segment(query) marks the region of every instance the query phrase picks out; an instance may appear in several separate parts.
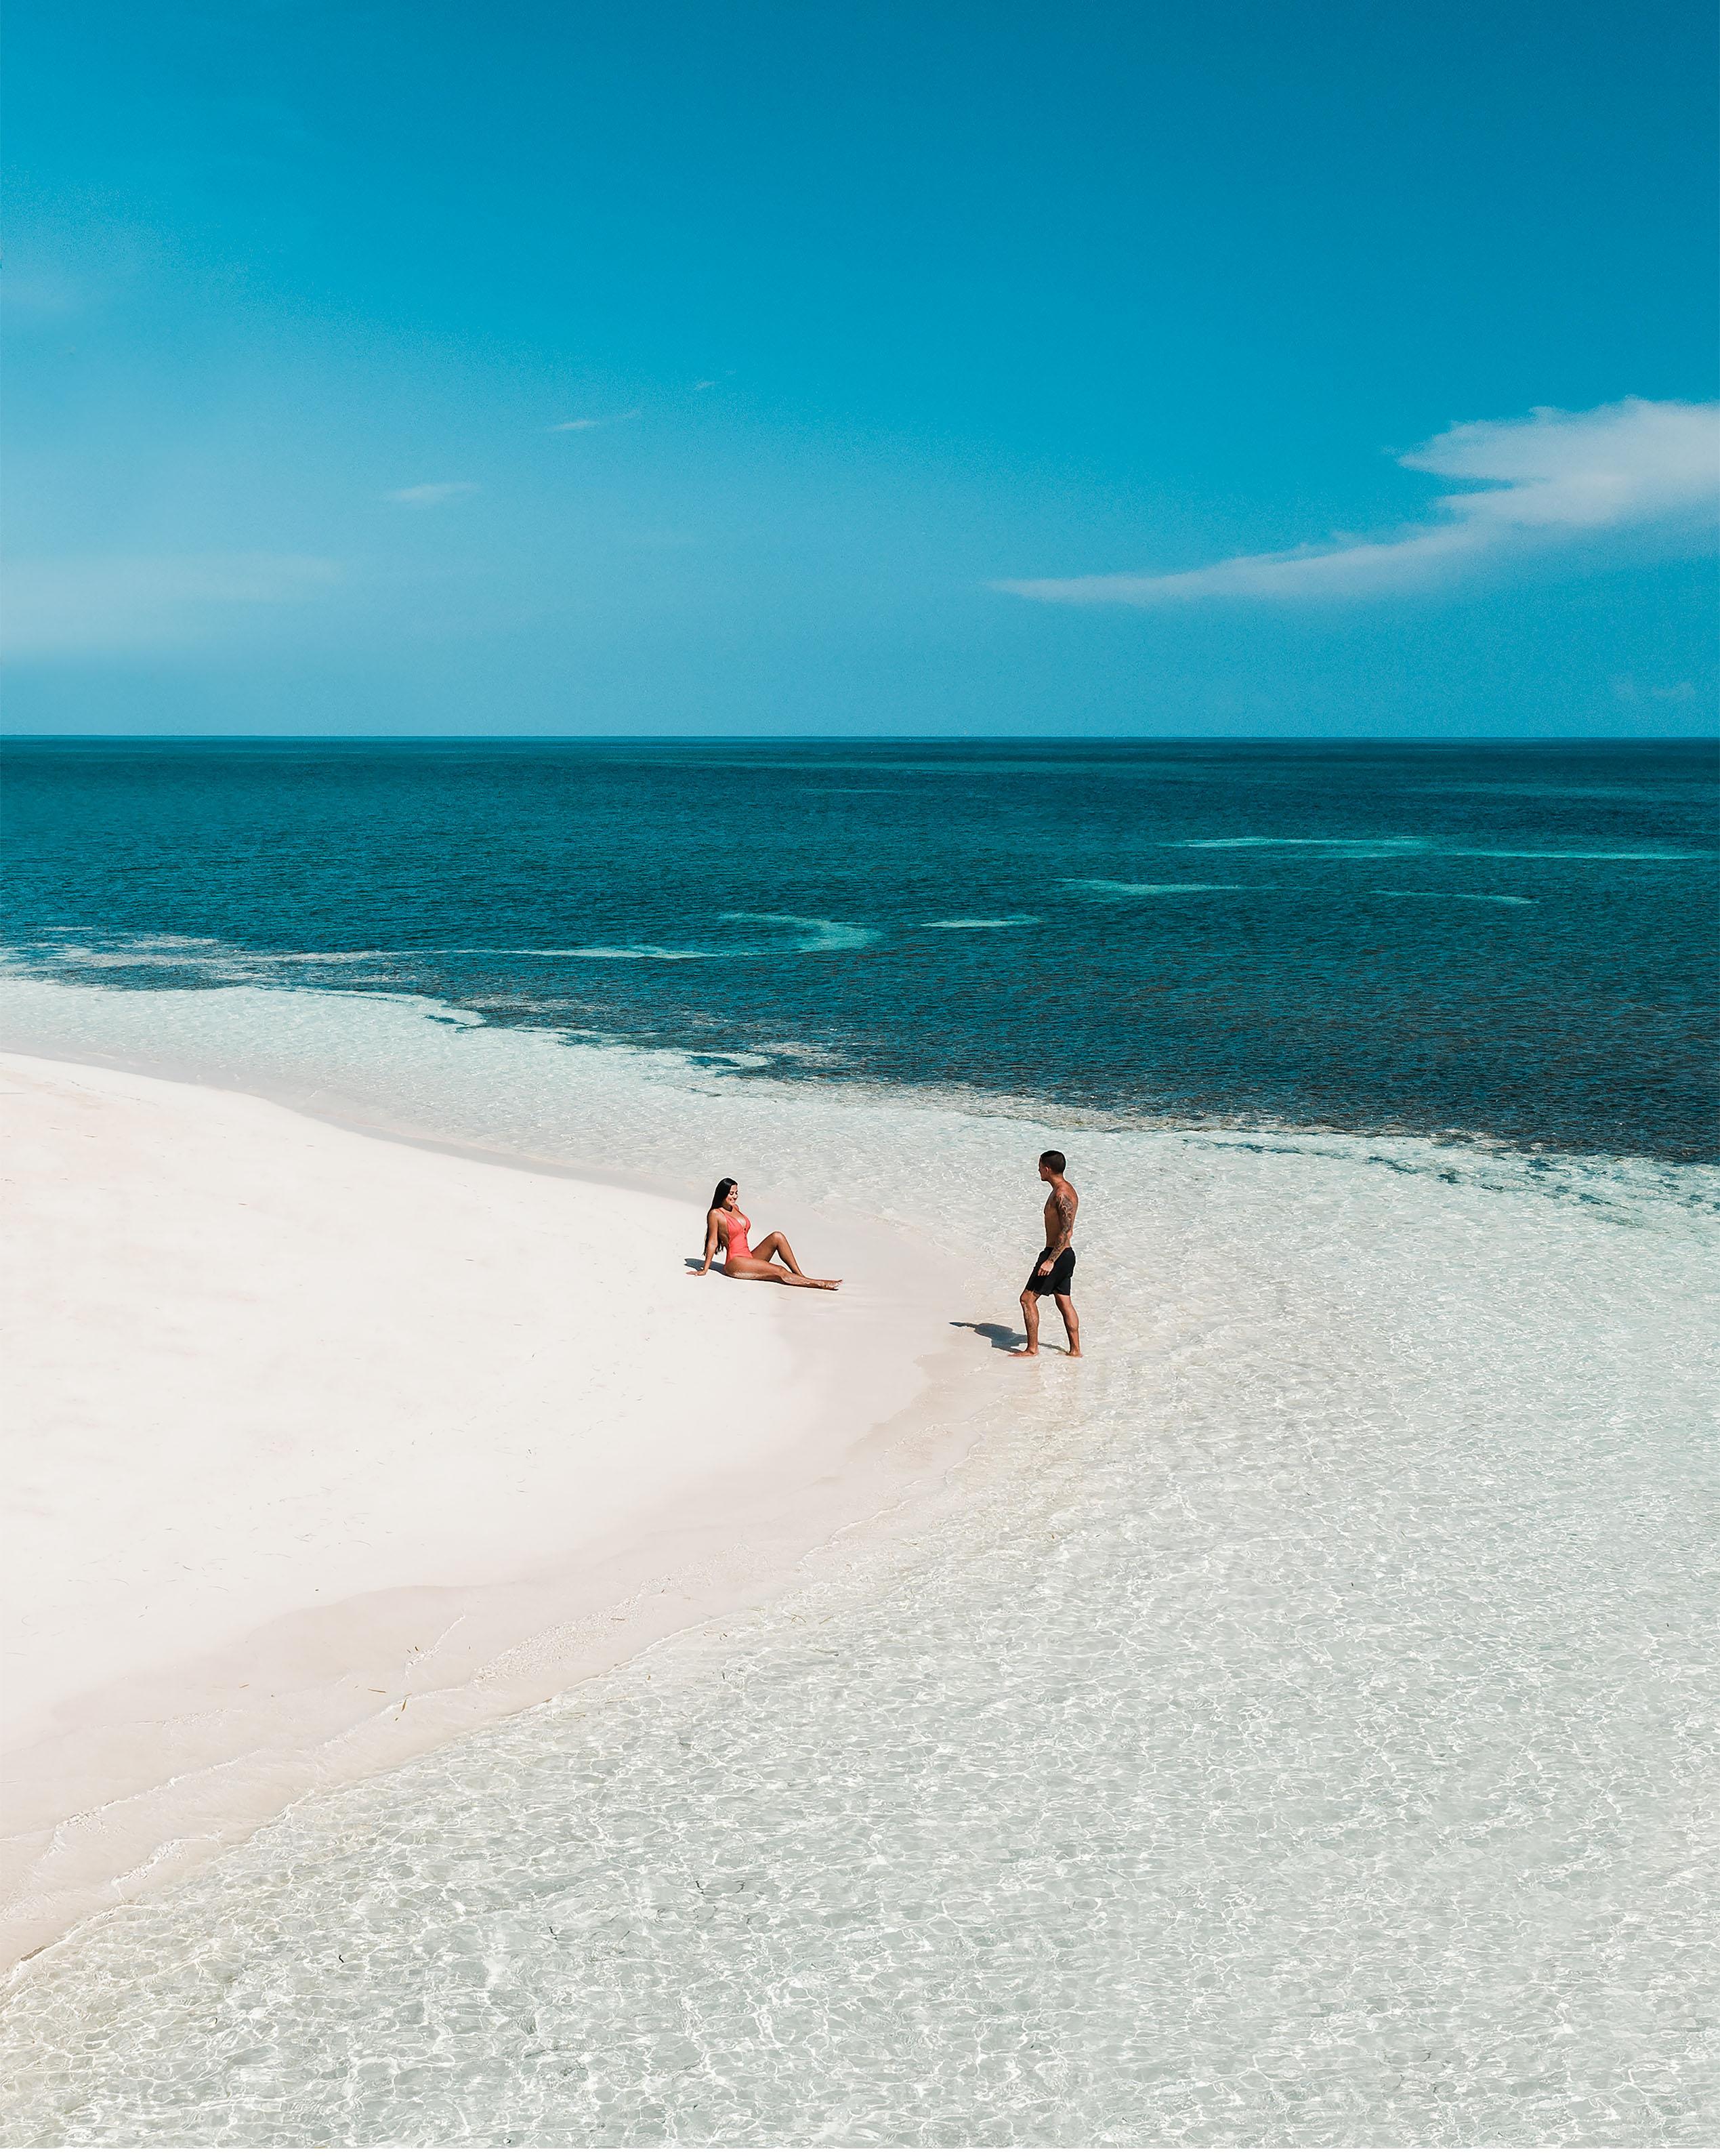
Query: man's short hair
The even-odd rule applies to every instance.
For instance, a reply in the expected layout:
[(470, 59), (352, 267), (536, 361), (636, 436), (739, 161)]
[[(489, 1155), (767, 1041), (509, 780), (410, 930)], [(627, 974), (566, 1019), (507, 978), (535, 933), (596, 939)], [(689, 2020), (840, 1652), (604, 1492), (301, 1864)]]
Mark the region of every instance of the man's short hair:
[(1044, 1152), (1040, 1157), (1040, 1164), (1050, 1167), (1055, 1174), (1063, 1174), (1066, 1168), (1066, 1158), (1063, 1152), (1054, 1149)]

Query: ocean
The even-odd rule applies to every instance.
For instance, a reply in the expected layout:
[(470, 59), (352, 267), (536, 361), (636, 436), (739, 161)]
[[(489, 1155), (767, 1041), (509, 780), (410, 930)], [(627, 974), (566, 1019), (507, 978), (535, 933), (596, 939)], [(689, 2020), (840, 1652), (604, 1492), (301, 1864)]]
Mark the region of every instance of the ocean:
[[(986, 1391), (947, 1503), (907, 1530), (829, 1557), (765, 1607), (688, 1632), (564, 1697), (355, 1788), (315, 1796), (183, 1883), (91, 1922), (25, 1969), (0, 2018), (13, 2137), (29, 2145), (1702, 2144), (1720, 2105), (1716, 1632), (1714, 948), (1720, 844), (1715, 751), (1705, 744), (136, 742), (14, 743), (8, 756), (6, 1043), (195, 1075), (437, 1137), (704, 1191), (721, 1171), (778, 1200), (865, 1212), (1014, 1283), (1035, 1245), (1037, 1151), (1062, 1146), (1082, 1194), (1081, 1297), (1090, 1359)], [(952, 1329), (1012, 1322), (1013, 1284), (993, 1308), (951, 1311)]]
[(1703, 742), (1517, 746), (1174, 743), (101, 743), (13, 745), (8, 756), (10, 932), (25, 961), (56, 978), (166, 987), (239, 983), (423, 994), (506, 1024), (750, 1060), (748, 1066), (970, 1090), (1136, 1121), (1466, 1135), (1524, 1147), (1710, 1159), (1716, 1132), (1709, 1024), (1717, 841), (1715, 753)]

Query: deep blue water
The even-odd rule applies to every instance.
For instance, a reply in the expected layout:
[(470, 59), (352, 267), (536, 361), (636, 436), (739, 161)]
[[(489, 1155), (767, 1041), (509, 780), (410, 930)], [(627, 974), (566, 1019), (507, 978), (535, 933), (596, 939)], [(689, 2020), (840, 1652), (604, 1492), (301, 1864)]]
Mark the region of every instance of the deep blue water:
[(762, 1068), (985, 1089), (1098, 1116), (1489, 1136), (1520, 1147), (1710, 1158), (1720, 768), (1707, 743), (1457, 744), (93, 742), (15, 742), (5, 756), (9, 933), (17, 963), (57, 978), (167, 987), (248, 980), (431, 994), (503, 1024), (569, 1029), (718, 1055), (762, 1054)]

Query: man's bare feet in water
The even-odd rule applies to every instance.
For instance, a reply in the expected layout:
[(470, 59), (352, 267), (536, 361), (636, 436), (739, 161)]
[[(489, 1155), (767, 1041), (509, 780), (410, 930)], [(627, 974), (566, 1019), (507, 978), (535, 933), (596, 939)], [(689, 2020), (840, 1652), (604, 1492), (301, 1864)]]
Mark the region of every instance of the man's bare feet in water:
[[(1010, 1352), (1018, 1358), (1037, 1358), (1040, 1353), (1038, 1298), (1029, 1294), (1024, 1294), (1021, 1303), (1027, 1334), (1026, 1345)], [(1065, 1296), (1055, 1296), (1055, 1301), (1066, 1331), (1069, 1343), (1064, 1352), (1072, 1359), (1082, 1359), (1079, 1322), (1071, 1301)]]

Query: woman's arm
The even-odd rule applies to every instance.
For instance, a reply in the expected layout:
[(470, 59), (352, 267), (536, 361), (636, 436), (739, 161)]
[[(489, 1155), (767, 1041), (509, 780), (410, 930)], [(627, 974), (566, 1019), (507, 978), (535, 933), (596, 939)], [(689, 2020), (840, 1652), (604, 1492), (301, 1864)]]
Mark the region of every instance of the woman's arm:
[(714, 1209), (707, 1214), (706, 1235), (702, 1263), (697, 1270), (701, 1276), (708, 1272), (716, 1250), (718, 1241), (718, 1227), (716, 1213)]

